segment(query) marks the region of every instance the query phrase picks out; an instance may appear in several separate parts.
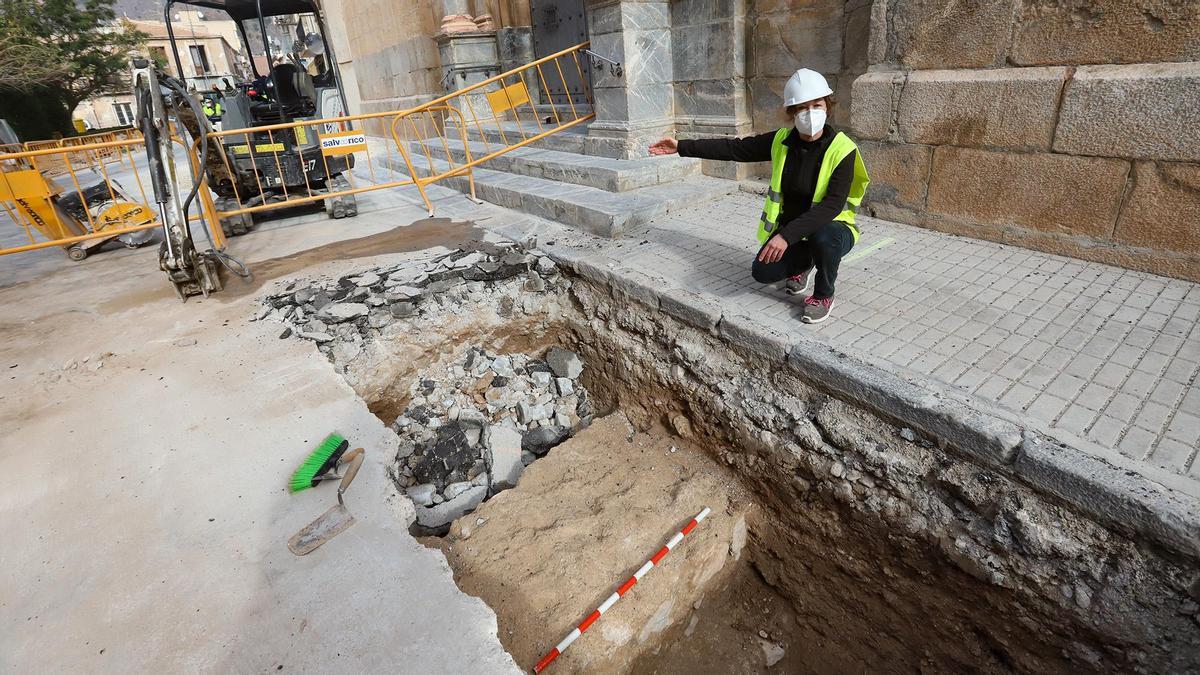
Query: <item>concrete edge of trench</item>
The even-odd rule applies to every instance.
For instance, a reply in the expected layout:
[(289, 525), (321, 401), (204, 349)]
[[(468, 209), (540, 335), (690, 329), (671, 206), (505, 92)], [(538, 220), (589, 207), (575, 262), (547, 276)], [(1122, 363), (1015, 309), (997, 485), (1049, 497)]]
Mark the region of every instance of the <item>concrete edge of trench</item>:
[(670, 280), (628, 267), (602, 252), (547, 246), (546, 253), (582, 278), (723, 339), (734, 348), (791, 369), (817, 389), (853, 405), (860, 406), (900, 426), (912, 428), (935, 440), (943, 451), (954, 452), (974, 462), (1005, 472), (1042, 495), (1067, 505), (1116, 530), (1147, 537), (1166, 548), (1193, 559), (1200, 559), (1200, 496), (1187, 479), (1134, 462), (1116, 452), (1057, 429), (1052, 430), (988, 402), (935, 381), (883, 369), (803, 332), (781, 333), (749, 316), (729, 313), (717, 299), (674, 286)]

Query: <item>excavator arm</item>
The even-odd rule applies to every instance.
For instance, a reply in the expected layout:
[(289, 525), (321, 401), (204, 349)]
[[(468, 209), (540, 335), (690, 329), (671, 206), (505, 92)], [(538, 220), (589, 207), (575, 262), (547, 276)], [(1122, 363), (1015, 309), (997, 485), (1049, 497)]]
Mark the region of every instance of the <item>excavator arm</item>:
[[(223, 288), (218, 264), (220, 254), (214, 250), (199, 252), (193, 240), (187, 213), (197, 197), (198, 190), (203, 188), (201, 176), (191, 175), (191, 185), (181, 203), (180, 196), (181, 188), (177, 176), (174, 149), (171, 136), (171, 120), (181, 121), (176, 111), (192, 107), (187, 93), (180, 82), (156, 71), (148, 60), (139, 58), (133, 60), (133, 85), (137, 124), (144, 137), (151, 183), (163, 230), (163, 240), (159, 250), (159, 266), (168, 276), (182, 301), (193, 295), (208, 295)], [(198, 128), (196, 133), (203, 134), (204, 130)], [(198, 125), (199, 121), (193, 117), (192, 122)]]

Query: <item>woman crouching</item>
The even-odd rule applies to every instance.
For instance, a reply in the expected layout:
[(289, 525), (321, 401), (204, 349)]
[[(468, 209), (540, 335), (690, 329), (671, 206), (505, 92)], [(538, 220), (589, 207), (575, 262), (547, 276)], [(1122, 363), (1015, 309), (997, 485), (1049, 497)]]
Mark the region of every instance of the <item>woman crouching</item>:
[(856, 144), (845, 134), (825, 124), (833, 93), (824, 77), (815, 71), (801, 68), (788, 81), (784, 90), (784, 106), (795, 125), (752, 137), (685, 140), (662, 139), (649, 148), (652, 155), (674, 154), (705, 159), (746, 162), (771, 161), (771, 184), (758, 226), (760, 249), (752, 265), (752, 278), (761, 283), (773, 283), (786, 279), (785, 291), (793, 296), (806, 293), (810, 279), (814, 282), (813, 292), (805, 299), (802, 321), (815, 324), (828, 318), (834, 302), (834, 287), (840, 262), (860, 237), (854, 218), (870, 181)]

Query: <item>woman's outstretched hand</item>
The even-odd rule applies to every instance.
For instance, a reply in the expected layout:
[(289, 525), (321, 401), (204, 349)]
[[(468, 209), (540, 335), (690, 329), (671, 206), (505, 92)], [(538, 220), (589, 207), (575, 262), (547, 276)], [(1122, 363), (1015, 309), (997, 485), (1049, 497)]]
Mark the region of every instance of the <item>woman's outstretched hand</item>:
[(664, 138), (648, 147), (651, 155), (665, 155), (676, 154), (678, 151), (678, 142), (674, 139), (668, 138)]

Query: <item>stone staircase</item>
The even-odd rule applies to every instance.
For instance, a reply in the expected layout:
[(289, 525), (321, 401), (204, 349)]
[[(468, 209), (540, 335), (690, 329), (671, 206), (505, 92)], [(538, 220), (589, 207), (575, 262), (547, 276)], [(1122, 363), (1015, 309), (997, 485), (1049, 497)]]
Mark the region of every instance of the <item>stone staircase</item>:
[[(690, 206), (738, 191), (738, 183), (702, 176), (700, 160), (675, 156), (621, 160), (584, 154), (586, 127), (580, 124), (491, 159), (473, 170), (477, 197), (502, 206), (569, 225), (605, 237), (620, 237), (628, 230), (682, 206)], [(454, 127), (448, 128), (445, 145), (440, 138), (427, 143), (428, 152), (417, 142), (410, 142), (407, 149), (419, 175), (448, 171), (447, 151), (457, 167), (466, 161), (468, 148), (473, 158), (479, 158), (539, 132), (536, 123), (527, 117), (522, 123), (507, 121), (470, 128), (465, 145)], [(470, 184), (465, 176), (441, 180), (440, 184), (468, 193)], [(397, 155), (381, 161), (389, 168), (406, 174), (407, 168)]]

